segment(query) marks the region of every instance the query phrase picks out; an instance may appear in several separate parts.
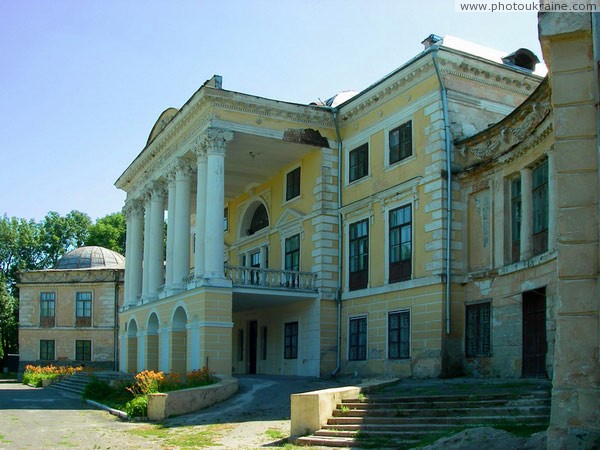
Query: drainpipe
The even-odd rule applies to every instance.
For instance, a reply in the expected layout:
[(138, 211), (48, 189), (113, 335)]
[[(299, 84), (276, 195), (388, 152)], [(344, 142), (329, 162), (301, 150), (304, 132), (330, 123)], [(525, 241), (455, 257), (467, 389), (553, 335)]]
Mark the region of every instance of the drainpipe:
[(343, 155), (342, 148), (342, 141), (338, 121), (338, 110), (334, 107), (332, 111), (336, 134), (338, 153), (338, 190), (337, 194), (338, 212), (338, 286), (336, 292), (337, 314), (337, 334), (336, 367), (331, 374), (332, 378), (341, 370), (341, 345), (342, 309), (342, 301), (341, 297), (342, 291), (342, 287), (341, 283), (342, 277), (342, 264), (343, 232), (342, 227), (343, 223), (341, 209), (340, 211), (342, 196), (341, 197), (342, 185), (343, 168), (342, 159)]
[(446, 172), (446, 190), (447, 194), (446, 213), (447, 223), (445, 241), (445, 302), (446, 324), (446, 334), (449, 335), (451, 331), (450, 308), (451, 284), (451, 236), (452, 214), (452, 193), (451, 186), (452, 180), (451, 159), (452, 155), (450, 125), (448, 110), (447, 91), (436, 57), (439, 48), (437, 45), (431, 47), (432, 58), (436, 73), (440, 86), (440, 91), (442, 103), (445, 134)]

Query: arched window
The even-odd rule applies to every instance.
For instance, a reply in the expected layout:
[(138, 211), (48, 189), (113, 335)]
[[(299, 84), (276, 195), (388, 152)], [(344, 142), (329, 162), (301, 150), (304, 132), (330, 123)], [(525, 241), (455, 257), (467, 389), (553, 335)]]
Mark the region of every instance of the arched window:
[(264, 205), (260, 204), (255, 211), (252, 217), (250, 227), (247, 231), (249, 236), (260, 230), (267, 227), (269, 224), (268, 214)]

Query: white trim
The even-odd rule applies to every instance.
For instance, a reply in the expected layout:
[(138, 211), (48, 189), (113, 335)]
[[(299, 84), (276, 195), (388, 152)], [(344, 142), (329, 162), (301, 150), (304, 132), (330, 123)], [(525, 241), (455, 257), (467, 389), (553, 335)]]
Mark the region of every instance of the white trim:
[(233, 322), (229, 322), (209, 321), (200, 321), (202, 322), (197, 322), (197, 328), (209, 327), (222, 328), (233, 328), (234, 326)]
[(415, 288), (424, 287), (439, 284), (443, 284), (440, 275), (432, 275), (430, 276), (417, 278), (409, 280), (361, 290), (353, 291), (344, 291), (342, 295), (342, 300), (350, 300), (358, 298), (367, 297), (394, 292), (407, 290)]

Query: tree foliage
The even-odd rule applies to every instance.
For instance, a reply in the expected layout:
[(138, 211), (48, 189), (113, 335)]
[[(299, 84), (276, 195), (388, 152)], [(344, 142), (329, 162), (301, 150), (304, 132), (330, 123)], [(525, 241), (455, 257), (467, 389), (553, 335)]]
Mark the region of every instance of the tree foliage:
[(18, 346), (18, 304), (17, 299), (8, 292), (7, 285), (4, 281), (3, 277), (0, 276), (2, 279), (0, 285), (0, 358), (1, 358), (10, 353), (16, 353)]
[(125, 219), (122, 213), (114, 213), (97, 220), (96, 223), (89, 227), (89, 234), (85, 245), (91, 245), (100, 246), (117, 252), (124, 255), (125, 253), (126, 225)]

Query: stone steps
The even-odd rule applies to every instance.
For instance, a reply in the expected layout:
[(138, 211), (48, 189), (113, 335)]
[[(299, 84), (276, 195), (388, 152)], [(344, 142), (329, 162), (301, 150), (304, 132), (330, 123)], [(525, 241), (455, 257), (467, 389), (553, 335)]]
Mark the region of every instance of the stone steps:
[(369, 398), (343, 400), (332, 413), (331, 417), (323, 428), (312, 435), (298, 438), (295, 442), (300, 445), (339, 447), (358, 447), (362, 446), (404, 448), (412, 447), (422, 439), (447, 434), (467, 428), (490, 426), (526, 426), (543, 428), (548, 425), (550, 413), (550, 390), (517, 394), (513, 393), (400, 397), (384, 397), (378, 394)]
[(64, 391), (78, 396), (82, 396), (85, 390), (86, 385), (91, 382), (95, 378), (109, 382), (117, 380), (131, 379), (131, 375), (118, 372), (100, 371), (98, 372), (78, 372), (73, 375), (66, 377), (59, 381), (50, 385), (49, 388)]

